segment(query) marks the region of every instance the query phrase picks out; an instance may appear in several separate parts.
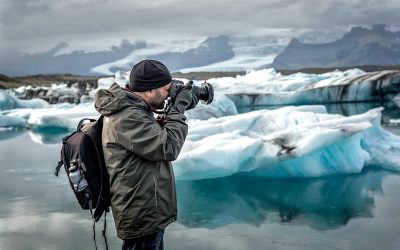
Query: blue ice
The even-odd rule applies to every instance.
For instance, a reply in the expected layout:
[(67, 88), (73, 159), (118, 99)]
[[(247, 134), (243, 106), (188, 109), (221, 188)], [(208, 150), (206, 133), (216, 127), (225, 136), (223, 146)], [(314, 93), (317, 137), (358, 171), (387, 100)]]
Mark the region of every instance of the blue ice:
[[(234, 102), (222, 93), (240, 93), (244, 101), (248, 93), (275, 91), (273, 95), (263, 97), (262, 101), (269, 100), (292, 100), (324, 98), (332, 94), (326, 86), (345, 84), (350, 79), (359, 78), (364, 80), (356, 81), (360, 86), (356, 88), (361, 94), (368, 90), (365, 79), (378, 78), (384, 76), (387, 72), (368, 74), (355, 70), (343, 72), (333, 72), (319, 75), (303, 74), (283, 76), (272, 70), (253, 71), (246, 75), (235, 78), (215, 78), (217, 92), (213, 103), (209, 106), (201, 105), (187, 113), (189, 120), (189, 132), (186, 142), (178, 159), (174, 164), (177, 179), (185, 179), (192, 180), (225, 177), (240, 173), (251, 175), (279, 177), (313, 177), (347, 173), (360, 173), (364, 168), (378, 167), (400, 172), (400, 138), (383, 130), (380, 125), (382, 108), (373, 109), (363, 114), (345, 117), (340, 115), (328, 114), (324, 106), (304, 106), (294, 107), (290, 106), (274, 110), (261, 110), (238, 114)], [(27, 125), (34, 128), (46, 128), (53, 127), (74, 130), (78, 121), (84, 117), (97, 118), (98, 114), (94, 108), (93, 103), (83, 103), (79, 105), (49, 105), (42, 100), (22, 101), (6, 91), (0, 91), (0, 109), (9, 109), (0, 113), (0, 127), (18, 127)], [(103, 88), (115, 81), (123, 83), (127, 77), (121, 75), (121, 79), (111, 78), (100, 79), (99, 84)], [(321, 94), (305, 92), (295, 98), (295, 92), (318, 88)], [(347, 95), (355, 98), (356, 91), (350, 88)], [(382, 85), (390, 86), (396, 82), (391, 78)], [(40, 137), (35, 137), (35, 142), (41, 142)], [(393, 100), (399, 100), (397, 95)]]
[(379, 167), (396, 171), (400, 171), (400, 137), (387, 132), (381, 128), (380, 121), (382, 108), (373, 109), (363, 114), (346, 117), (339, 115), (327, 114), (323, 106), (305, 106), (301, 107), (287, 107), (275, 110), (261, 110), (229, 117), (224, 117), (202, 121), (192, 121), (189, 127), (189, 134), (183, 149), (178, 159), (174, 165), (177, 179), (200, 179), (226, 177), (238, 173), (244, 173), (261, 176), (284, 177), (315, 177), (348, 173), (358, 173), (367, 167)]
[(49, 107), (49, 104), (45, 101), (41, 99), (39, 99), (23, 100), (19, 99), (11, 93), (7, 91), (1, 91), (0, 89), (0, 110), (7, 110), (19, 108), (33, 108), (31, 109), (38, 108), (44, 108)]
[(282, 76), (274, 72), (260, 75), (260, 71), (250, 73), (246, 76), (233, 78), (220, 78), (214, 80), (217, 90), (221, 91), (225, 94), (238, 106), (261, 105), (290, 105), (319, 104), (343, 102), (376, 101), (383, 99), (390, 99), (389, 95), (399, 93), (400, 85), (400, 71), (383, 71), (368, 73), (363, 72), (359, 70), (350, 70), (343, 72), (334, 72), (319, 75), (299, 73), (287, 76)]

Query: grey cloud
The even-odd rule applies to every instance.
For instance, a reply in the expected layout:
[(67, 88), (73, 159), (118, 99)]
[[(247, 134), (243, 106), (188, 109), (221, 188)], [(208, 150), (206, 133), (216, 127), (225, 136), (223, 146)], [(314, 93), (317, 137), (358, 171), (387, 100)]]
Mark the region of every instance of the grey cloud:
[(81, 39), (93, 40), (95, 44), (97, 37), (115, 37), (147, 40), (177, 37), (204, 37), (209, 36), (239, 34), (262, 28), (330, 28), (334, 26), (367, 25), (377, 23), (400, 24), (400, 7), (397, 0), (384, 0), (379, 2), (370, 0), (348, 0), (326, 1), (309, 0), (301, 1), (279, 0), (259, 0), (239, 2), (233, 0), (205, 1), (162, 0), (148, 1), (117, 0), (113, 1), (103, 0), (71, 0), (62, 2), (47, 0), (41, 0), (37, 1), (29, 0), (16, 1), (12, 0), (1, 0), (2, 10), (0, 32), (6, 35), (1, 42), (1, 47), (12, 46), (27, 47), (44, 42), (56, 44), (61, 41), (71, 42)]
[(37, 13), (44, 13), (50, 9), (50, 5), (42, 1), (29, 0), (25, 0), (13, 1), (1, 0), (0, 19), (0, 23), (7, 25), (12, 25), (20, 23), (27, 17)]

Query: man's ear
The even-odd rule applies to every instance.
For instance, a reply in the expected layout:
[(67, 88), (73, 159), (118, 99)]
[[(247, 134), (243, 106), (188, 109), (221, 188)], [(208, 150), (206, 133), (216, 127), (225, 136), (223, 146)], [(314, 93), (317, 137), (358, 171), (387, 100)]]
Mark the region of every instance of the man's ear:
[(153, 94), (153, 89), (149, 90), (144, 92), (144, 93), (146, 97), (152, 97), (154, 93)]

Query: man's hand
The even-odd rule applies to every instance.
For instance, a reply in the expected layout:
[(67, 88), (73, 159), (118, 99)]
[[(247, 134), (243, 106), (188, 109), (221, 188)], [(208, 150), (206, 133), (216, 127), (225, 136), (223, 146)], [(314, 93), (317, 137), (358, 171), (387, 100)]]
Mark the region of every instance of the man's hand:
[(176, 97), (172, 108), (174, 108), (179, 112), (183, 114), (190, 105), (191, 105), (192, 101), (192, 93), (190, 89), (183, 89), (178, 93)]
[[(190, 81), (181, 89), (175, 87), (175, 89), (171, 89), (170, 91), (172, 94), (174, 100), (173, 103), (172, 108), (174, 108), (179, 111), (177, 112), (183, 113), (187, 110), (193, 109), (198, 104), (199, 100), (197, 96), (192, 92), (192, 86), (193, 82), (191, 81)], [(170, 87), (174, 88), (174, 85)]]
[(199, 101), (199, 100), (196, 94), (193, 93), (193, 91), (191, 91), (192, 97), (192, 101), (190, 105), (185, 109), (188, 110), (192, 109), (196, 107)]

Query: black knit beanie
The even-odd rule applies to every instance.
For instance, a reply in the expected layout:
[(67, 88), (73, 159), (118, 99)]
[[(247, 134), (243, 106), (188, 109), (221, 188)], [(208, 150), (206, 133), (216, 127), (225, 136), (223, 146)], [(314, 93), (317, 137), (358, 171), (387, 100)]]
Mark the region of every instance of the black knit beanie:
[(134, 65), (131, 71), (130, 75), (129, 88), (134, 91), (141, 92), (147, 91), (161, 87), (166, 85), (171, 82), (172, 78), (170, 73), (166, 66), (159, 61), (146, 59)]

